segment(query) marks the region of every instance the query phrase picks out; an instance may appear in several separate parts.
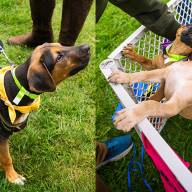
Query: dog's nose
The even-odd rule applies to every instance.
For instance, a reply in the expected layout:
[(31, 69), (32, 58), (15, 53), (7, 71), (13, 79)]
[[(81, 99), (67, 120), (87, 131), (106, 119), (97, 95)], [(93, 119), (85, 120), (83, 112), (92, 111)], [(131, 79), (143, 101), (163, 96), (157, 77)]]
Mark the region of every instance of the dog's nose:
[(89, 53), (90, 49), (90, 46), (86, 44), (81, 46), (80, 47), (81, 51), (84, 53)]

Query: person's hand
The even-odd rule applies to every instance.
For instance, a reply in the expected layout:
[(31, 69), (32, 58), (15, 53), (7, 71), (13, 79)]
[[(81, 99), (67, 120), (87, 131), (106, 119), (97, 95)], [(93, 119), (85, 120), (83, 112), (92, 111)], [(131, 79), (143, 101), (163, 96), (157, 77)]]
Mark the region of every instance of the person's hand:
[(130, 83), (130, 75), (127, 73), (117, 70), (113, 72), (108, 78), (109, 82), (114, 83)]

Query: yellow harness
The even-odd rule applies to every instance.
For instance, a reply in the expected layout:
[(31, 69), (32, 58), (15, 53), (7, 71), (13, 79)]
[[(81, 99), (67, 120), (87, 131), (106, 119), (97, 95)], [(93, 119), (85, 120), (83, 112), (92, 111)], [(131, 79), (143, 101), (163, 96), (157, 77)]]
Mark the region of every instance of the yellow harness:
[(14, 124), (16, 117), (16, 111), (18, 111), (22, 113), (23, 114), (27, 114), (27, 115), (33, 110), (35, 110), (39, 108), (40, 104), (40, 96), (37, 97), (33, 102), (33, 103), (27, 106), (20, 106), (14, 105), (9, 101), (5, 90), (4, 83), (4, 79), (6, 72), (12, 69), (11, 66), (7, 66), (9, 67), (5, 67), (1, 69), (0, 70), (0, 98), (8, 108), (9, 117), (12, 124)]

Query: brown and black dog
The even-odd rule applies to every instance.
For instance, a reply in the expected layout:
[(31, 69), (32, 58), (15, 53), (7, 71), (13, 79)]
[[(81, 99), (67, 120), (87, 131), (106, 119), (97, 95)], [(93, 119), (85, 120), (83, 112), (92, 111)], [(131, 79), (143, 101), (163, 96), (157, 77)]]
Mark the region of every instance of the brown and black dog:
[[(135, 52), (133, 47), (132, 44), (129, 44), (123, 49), (122, 54), (123, 56), (131, 59), (138, 62), (139, 63), (147, 70), (151, 70), (161, 68), (163, 68), (173, 63), (174, 62), (169, 62), (165, 64), (166, 54), (166, 53), (161, 54), (156, 56), (152, 59), (147, 58), (141, 55), (139, 55)], [(175, 40), (173, 42), (171, 48), (170, 46), (169, 54), (175, 54), (184, 56), (188, 56), (191, 55), (192, 51), (192, 47), (191, 49), (190, 44), (191, 40), (187, 37), (190, 36), (187, 34), (191, 34), (192, 26), (190, 25), (188, 26), (181, 26), (177, 31)]]
[[(89, 61), (90, 53), (90, 49), (88, 45), (77, 46), (69, 47), (65, 47), (58, 43), (45, 43), (35, 49), (28, 60), (24, 64), (17, 66), (15, 72), (16, 76), (20, 83), (28, 91), (36, 94), (40, 94), (44, 92), (50, 92), (55, 91), (57, 85), (66, 78), (75, 74), (86, 67)], [(0, 100), (0, 118), (1, 116), (0, 125), (0, 163), (1, 167), (5, 170), (7, 180), (12, 183), (23, 185), (24, 184), (25, 178), (17, 173), (14, 169), (9, 151), (9, 147), (8, 140), (10, 135), (14, 132), (16, 132), (25, 127), (28, 115), (24, 115), (16, 110), (16, 119), (14, 123), (11, 123), (9, 116), (8, 109), (4, 101)], [(13, 100), (19, 91), (16, 85), (10, 70), (6, 72), (4, 79), (4, 85), (7, 96), (9, 101), (13, 104)], [(18, 106), (25, 106), (29, 105), (34, 101), (27, 96), (24, 96)]]
[[(178, 114), (187, 119), (192, 119), (192, 96), (191, 92), (192, 88), (192, 61), (180, 61), (168, 64), (170, 66), (165, 67), (162, 62), (161, 56), (159, 56), (159, 60), (155, 63), (158, 64), (151, 67), (157, 66), (158, 69), (148, 71), (144, 71), (132, 73), (127, 73), (120, 71), (116, 71), (111, 74), (108, 80), (113, 83), (127, 83), (131, 85), (134, 82), (147, 82), (145, 81), (160, 82), (163, 86), (162, 92), (160, 95), (166, 99), (166, 102), (162, 103), (155, 99), (151, 100), (144, 101), (140, 103), (124, 109), (117, 113), (115, 124), (117, 128), (126, 132), (131, 130), (134, 126), (140, 122), (145, 118), (153, 116), (157, 116), (169, 118)], [(189, 54), (192, 49), (192, 26), (179, 28), (176, 39), (172, 45), (173, 49), (171, 49), (172, 53), (179, 54)]]
[[(139, 55), (135, 52), (132, 44), (129, 44), (123, 49), (122, 54), (125, 58), (129, 58), (134, 61), (136, 61), (142, 65), (144, 69), (149, 70), (158, 69), (166, 67), (172, 64), (173, 62), (170, 61), (170, 62), (165, 63), (165, 61), (167, 57), (166, 53), (160, 54), (161, 55), (157, 55), (152, 59), (146, 58), (145, 56)], [(192, 56), (192, 53), (191, 40), (189, 37), (192, 32), (192, 25), (187, 25), (189, 26), (182, 26), (177, 30), (176, 37), (171, 46), (169, 50), (169, 54), (174, 54), (178, 55), (187, 56)], [(163, 83), (156, 93), (152, 96), (151, 97), (152, 100), (161, 101), (164, 97), (164, 92), (163, 94), (164, 87)], [(191, 57), (189, 58), (191, 61)]]

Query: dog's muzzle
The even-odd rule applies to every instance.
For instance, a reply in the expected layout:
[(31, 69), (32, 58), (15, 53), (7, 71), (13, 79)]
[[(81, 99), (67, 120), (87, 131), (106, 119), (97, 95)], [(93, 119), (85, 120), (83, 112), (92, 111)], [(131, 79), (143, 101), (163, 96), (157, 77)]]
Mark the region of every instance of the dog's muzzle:
[(90, 47), (87, 45), (81, 45), (83, 46), (79, 46), (79, 61), (77, 65), (71, 70), (69, 75), (71, 76), (76, 74), (77, 73), (81, 70), (85, 68), (88, 65), (90, 57)]

